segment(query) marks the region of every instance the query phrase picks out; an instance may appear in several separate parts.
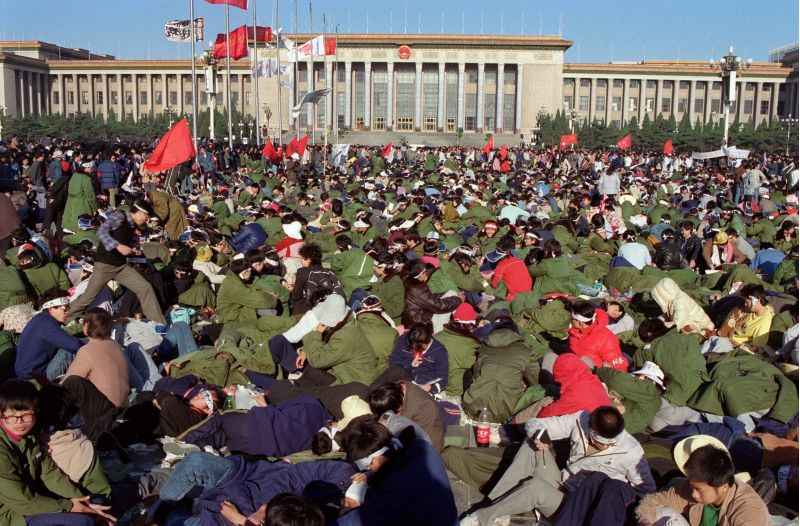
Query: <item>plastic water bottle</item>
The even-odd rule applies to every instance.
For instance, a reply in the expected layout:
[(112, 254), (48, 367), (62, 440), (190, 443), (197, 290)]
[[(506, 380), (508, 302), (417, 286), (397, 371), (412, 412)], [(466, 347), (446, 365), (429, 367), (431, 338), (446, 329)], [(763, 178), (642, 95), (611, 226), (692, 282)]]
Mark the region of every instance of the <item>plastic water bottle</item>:
[(489, 420), (489, 413), (487, 407), (485, 407), (481, 410), (476, 428), (476, 442), (478, 447), (490, 447), (491, 428)]

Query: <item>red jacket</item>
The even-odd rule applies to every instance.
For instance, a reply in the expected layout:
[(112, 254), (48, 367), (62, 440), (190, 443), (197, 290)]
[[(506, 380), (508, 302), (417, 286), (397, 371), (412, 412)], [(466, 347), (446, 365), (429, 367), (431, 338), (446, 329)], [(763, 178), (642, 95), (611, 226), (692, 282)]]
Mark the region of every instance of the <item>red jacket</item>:
[(602, 321), (596, 320), (590, 327), (583, 329), (570, 328), (569, 333), (569, 349), (578, 356), (591, 358), (596, 367), (608, 366), (626, 373), (629, 365), (622, 354), (618, 338), (607, 327)]
[(507, 256), (498, 263), (492, 279), (492, 287), (497, 288), (501, 281), (505, 284), (507, 291), (506, 301), (513, 301), (518, 293), (531, 291), (533, 283), (532, 278), (523, 260), (512, 256)]
[(572, 353), (561, 354), (556, 360), (553, 369), (554, 380), (560, 384), (560, 397), (554, 402), (542, 408), (536, 418), (559, 416), (583, 410), (591, 412), (599, 406), (612, 405), (603, 383), (591, 372), (586, 364), (576, 355)]

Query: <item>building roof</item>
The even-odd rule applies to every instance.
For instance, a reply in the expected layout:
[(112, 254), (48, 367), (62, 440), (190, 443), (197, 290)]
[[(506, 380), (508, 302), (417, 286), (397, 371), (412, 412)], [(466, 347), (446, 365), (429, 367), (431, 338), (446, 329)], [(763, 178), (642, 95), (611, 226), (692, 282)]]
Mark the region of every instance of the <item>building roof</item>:
[[(647, 74), (692, 75), (705, 75), (718, 73), (720, 69), (711, 67), (709, 62), (703, 61), (653, 60), (629, 63), (564, 63), (564, 74), (584, 73), (599, 74), (632, 74), (636, 75)], [(755, 62), (747, 69), (740, 71), (740, 75), (745, 76), (774, 77), (784, 78), (789, 76), (792, 70), (778, 63), (764, 62)]]
[[(552, 35), (475, 35), (453, 34), (387, 34), (336, 34), (337, 44), (349, 47), (355, 47), (371, 45), (410, 45), (433, 46), (448, 45), (482, 47), (509, 46), (559, 48), (565, 50), (572, 46), (573, 41)], [(304, 42), (318, 36), (320, 33), (298, 33), (284, 35), (289, 39), (298, 42)]]
[(113, 59), (114, 55), (104, 54), (97, 54), (83, 48), (69, 48), (37, 40), (0, 40), (0, 51), (14, 52), (15, 50), (22, 51), (38, 51), (48, 55), (59, 56), (64, 59), (79, 60), (104, 59)]
[[(47, 64), (52, 72), (77, 69), (90, 71), (121, 70), (162, 69), (168, 70), (185, 71), (191, 70), (191, 60), (86, 60), (82, 61), (64, 60), (48, 60)], [(251, 71), (251, 63), (249, 58), (231, 62), (232, 69), (237, 71), (246, 70)], [(199, 60), (195, 63), (199, 74), (203, 73), (203, 63)], [(224, 67), (224, 61), (222, 67), (217, 68), (220, 73)]]

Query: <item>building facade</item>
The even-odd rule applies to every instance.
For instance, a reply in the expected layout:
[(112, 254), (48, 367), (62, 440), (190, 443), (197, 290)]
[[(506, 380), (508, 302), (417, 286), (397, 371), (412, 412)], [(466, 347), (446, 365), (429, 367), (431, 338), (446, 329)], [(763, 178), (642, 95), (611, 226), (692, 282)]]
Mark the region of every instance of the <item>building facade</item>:
[[(722, 119), (723, 96), (720, 73), (707, 63), (686, 61), (658, 61), (600, 64), (564, 64), (564, 54), (573, 42), (554, 36), (438, 35), (372, 34), (338, 36), (337, 55), (291, 63), (289, 51), (261, 48), (249, 52), (260, 60), (279, 58), (288, 68), (286, 77), (279, 77), (253, 79), (251, 58), (233, 61), (230, 80), (230, 103), (235, 113), (252, 117), (257, 110), (269, 135), (298, 128), (302, 131), (358, 131), (439, 134), (475, 133), (518, 134), (528, 136), (536, 131), (538, 114), (566, 111), (575, 118), (618, 125), (637, 119), (662, 117), (680, 120), (687, 114), (693, 124)], [(68, 116), (80, 113), (137, 120), (152, 114), (192, 114), (192, 63), (187, 60), (121, 60), (80, 49), (69, 49), (38, 41), (0, 41), (0, 110), (11, 116), (58, 114)], [(783, 116), (797, 115), (797, 46), (790, 52), (776, 55), (772, 62), (755, 63), (738, 75), (734, 120), (768, 122)], [(195, 79), (199, 110), (228, 109), (228, 95), (223, 61), (214, 68), (199, 60)], [(320, 104), (303, 106), (297, 120), (290, 119), (290, 108), (305, 92), (330, 87), (332, 91)], [(287, 37), (303, 43), (315, 35), (300, 34)]]

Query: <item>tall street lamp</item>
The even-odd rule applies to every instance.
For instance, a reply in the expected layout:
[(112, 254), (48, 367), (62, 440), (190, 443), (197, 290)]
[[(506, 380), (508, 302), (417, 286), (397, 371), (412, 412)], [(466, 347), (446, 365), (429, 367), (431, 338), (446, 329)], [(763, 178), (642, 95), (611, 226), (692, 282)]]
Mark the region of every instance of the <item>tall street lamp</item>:
[(790, 138), (790, 134), (793, 126), (795, 126), (799, 123), (797, 118), (793, 118), (792, 114), (790, 114), (786, 117), (780, 118), (780, 122), (786, 129), (786, 156), (790, 155), (789, 154)]
[(206, 84), (205, 89), (208, 99), (208, 106), (210, 118), (209, 131), (209, 138), (213, 141), (215, 138), (215, 122), (216, 100), (216, 67), (217, 61), (213, 55), (213, 42), (209, 42), (210, 48), (204, 52), (204, 62), (206, 67), (205, 72), (205, 78)]
[(719, 59), (719, 63), (715, 63), (713, 59), (708, 60), (712, 69), (718, 69), (721, 74), (723, 85), (724, 107), (724, 127), (723, 146), (728, 147), (728, 133), (731, 110), (736, 101), (736, 77), (737, 71), (749, 68), (752, 64), (752, 58), (745, 61), (740, 57), (735, 55), (733, 46), (730, 46), (728, 54)]

